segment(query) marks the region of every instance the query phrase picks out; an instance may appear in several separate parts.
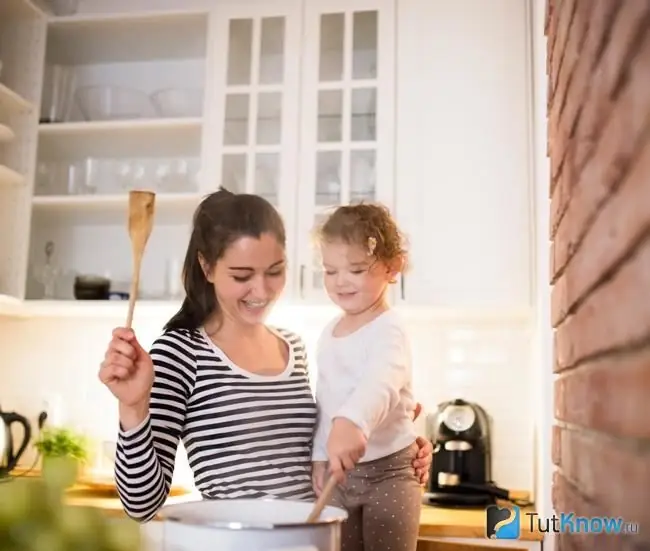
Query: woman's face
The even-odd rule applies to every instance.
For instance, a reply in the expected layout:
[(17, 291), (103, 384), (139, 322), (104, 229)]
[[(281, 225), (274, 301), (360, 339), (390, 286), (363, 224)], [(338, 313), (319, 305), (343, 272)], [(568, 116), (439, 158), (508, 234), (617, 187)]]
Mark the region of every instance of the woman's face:
[(286, 261), (284, 248), (272, 234), (264, 233), (258, 238), (245, 236), (238, 239), (229, 246), (207, 275), (209, 281), (213, 284), (219, 305), (224, 316), (239, 323), (250, 324), (258, 324), (264, 321), (272, 306), (283, 291), (286, 281)]

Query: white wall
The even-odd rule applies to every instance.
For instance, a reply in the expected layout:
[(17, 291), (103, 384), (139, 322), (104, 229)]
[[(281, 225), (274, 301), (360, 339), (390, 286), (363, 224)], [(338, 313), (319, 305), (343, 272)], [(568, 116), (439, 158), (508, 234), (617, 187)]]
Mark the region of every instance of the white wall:
[[(553, 412), (552, 334), (550, 317), (549, 252), (550, 248), (549, 229), (550, 200), (549, 196), (550, 174), (550, 166), (547, 154), (547, 79), (546, 68), (547, 42), (544, 32), (546, 0), (531, 0), (533, 81), (534, 87), (534, 109), (535, 131), (534, 149), (535, 167), (536, 289), (536, 314), (533, 347), (533, 372), (534, 396), (536, 400), (536, 469), (535, 478), (537, 501), (537, 509), (541, 518), (549, 518), (553, 515), (552, 494), (552, 457), (551, 453)], [(553, 551), (555, 547), (554, 533), (548, 533), (545, 539), (545, 549)]]
[[(533, 442), (529, 319), (497, 317), (478, 319), (418, 315), (408, 319), (414, 351), (415, 388), (417, 398), (430, 411), (441, 401), (461, 397), (479, 402), (493, 418), (493, 476), (499, 485), (519, 489), (533, 489)], [(113, 327), (124, 322), (121, 315), (118, 319), (39, 318), (27, 320), (0, 319), (0, 346), (3, 352), (0, 368), (0, 405), (3, 410), (15, 410), (35, 420), (45, 400), (53, 396), (60, 396), (66, 422), (85, 431), (99, 442), (115, 438), (117, 411), (116, 401), (97, 379), (97, 371)], [(323, 309), (278, 307), (273, 317), (276, 323), (299, 331), (307, 343), (312, 363), (315, 363), (314, 345), (324, 321), (329, 319), (330, 312), (320, 314)], [(166, 318), (156, 320), (136, 319), (135, 326), (144, 345), (149, 345), (157, 335)], [(189, 479), (185, 462), (179, 471), (179, 479)], [(31, 454), (22, 463), (31, 464)]]

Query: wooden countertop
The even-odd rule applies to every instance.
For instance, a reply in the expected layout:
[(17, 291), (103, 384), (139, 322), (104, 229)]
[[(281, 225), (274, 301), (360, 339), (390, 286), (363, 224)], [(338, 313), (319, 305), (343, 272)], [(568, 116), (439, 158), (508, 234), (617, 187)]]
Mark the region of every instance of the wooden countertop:
[[(484, 509), (449, 509), (422, 505), (420, 528), (420, 537), (427, 537), (479, 538), (484, 540), (486, 528)], [(531, 532), (529, 528), (528, 518), (525, 513), (534, 511), (534, 507), (523, 507), (521, 511), (521, 530), (519, 540), (530, 541), (539, 541), (543, 540), (543, 534), (537, 531)]]
[[(99, 508), (111, 517), (124, 518), (126, 515), (119, 499), (116, 495), (107, 493), (100, 493), (92, 494), (80, 488), (69, 491), (64, 501), (68, 505), (75, 506)], [(199, 500), (200, 494), (191, 492), (184, 495), (169, 497), (164, 505), (169, 505), (183, 502)]]
[[(485, 509), (456, 509), (436, 507), (423, 505), (421, 513), (420, 532), (421, 537), (485, 538)], [(73, 506), (78, 506), (98, 508), (104, 511), (108, 516), (122, 518), (126, 516), (115, 490), (114, 481), (102, 480), (83, 480), (67, 493), (66, 503)], [(534, 511), (534, 507), (521, 507), (521, 533), (520, 540), (531, 541), (539, 541), (543, 540), (543, 534), (537, 531), (531, 532), (526, 514)], [(199, 500), (201, 495), (197, 492), (192, 492), (176, 486), (165, 504), (171, 504)], [(514, 498), (523, 501), (529, 501), (529, 492), (512, 492)], [(30, 476), (37, 476), (41, 474), (36, 471), (25, 471), (16, 469), (13, 474), (20, 474)]]
[[(485, 511), (481, 509), (453, 509), (434, 507), (423, 505), (421, 514), (420, 537), (439, 537), (474, 538), (481, 539), (485, 538)], [(73, 491), (69, 493), (66, 502), (70, 505), (96, 507), (105, 511), (109, 516), (124, 517), (124, 512), (118, 498), (108, 495), (89, 496), (82, 493)], [(530, 531), (525, 513), (534, 511), (533, 507), (523, 507), (521, 511), (521, 533), (520, 540), (531, 541), (542, 541), (543, 533)], [(169, 497), (166, 504), (178, 503), (200, 499), (198, 494), (192, 493), (181, 496)]]

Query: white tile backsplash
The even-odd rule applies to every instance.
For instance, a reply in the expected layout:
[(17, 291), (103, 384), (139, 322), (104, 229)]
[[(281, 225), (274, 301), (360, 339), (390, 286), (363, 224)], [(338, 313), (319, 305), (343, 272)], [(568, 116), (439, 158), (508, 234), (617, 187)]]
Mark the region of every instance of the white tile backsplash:
[[(431, 315), (410, 316), (405, 313), (412, 341), (416, 398), (424, 405), (424, 413), (417, 426), (423, 434), (425, 416), (440, 402), (459, 397), (480, 403), (492, 419), (493, 477), (496, 483), (507, 488), (533, 490), (534, 470), (534, 402), (532, 391), (530, 320), (520, 316), (462, 319)], [(101, 441), (115, 439), (117, 419), (117, 403), (108, 390), (98, 382), (97, 372), (113, 327), (122, 323), (122, 319), (67, 318), (0, 319), (0, 408), (18, 411), (34, 422), (45, 403), (60, 400), (62, 417), (65, 422), (86, 432), (101, 445)], [(308, 308), (278, 309), (274, 314), (274, 323), (300, 332), (307, 344), (312, 372), (316, 371), (314, 347), (320, 330), (333, 311), (326, 308)], [(154, 321), (140, 318), (136, 326), (140, 341), (147, 348), (159, 334), (164, 319)], [(184, 453), (181, 449), (175, 476), (177, 483), (192, 483)], [(31, 452), (21, 463), (30, 464), (34, 456)]]

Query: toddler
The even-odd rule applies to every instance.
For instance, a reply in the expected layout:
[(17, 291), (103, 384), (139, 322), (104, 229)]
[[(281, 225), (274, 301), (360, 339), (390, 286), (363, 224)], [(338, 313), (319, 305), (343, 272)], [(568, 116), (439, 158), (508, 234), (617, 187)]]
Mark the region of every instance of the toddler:
[(406, 256), (400, 233), (388, 210), (380, 205), (360, 204), (338, 208), (325, 222), (318, 233), (324, 271), (324, 284), (329, 297), (343, 311), (324, 328), (318, 343), (317, 358), (318, 371), (316, 397), (319, 418), (312, 452), (314, 489), (319, 496), (329, 475), (339, 480), (332, 503), (347, 509), (349, 517), (343, 527), (342, 551), (416, 551), (422, 490), (411, 465), (418, 450), (413, 416), (415, 404), (412, 393), (410, 352), (405, 330), (397, 314), (389, 306), (386, 298), (388, 287), (404, 269)]

